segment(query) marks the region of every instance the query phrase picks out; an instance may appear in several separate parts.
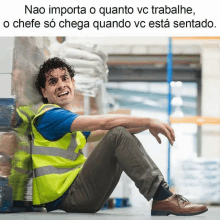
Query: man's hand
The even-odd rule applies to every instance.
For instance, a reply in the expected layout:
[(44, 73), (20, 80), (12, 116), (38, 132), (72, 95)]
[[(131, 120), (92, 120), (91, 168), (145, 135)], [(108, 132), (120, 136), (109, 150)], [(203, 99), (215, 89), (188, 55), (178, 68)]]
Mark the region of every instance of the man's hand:
[(151, 119), (151, 121), (149, 125), (149, 130), (152, 135), (156, 138), (159, 144), (161, 144), (161, 140), (159, 136), (157, 135), (160, 133), (167, 137), (171, 145), (173, 146), (173, 142), (175, 141), (175, 135), (174, 130), (169, 126), (170, 125), (166, 123), (156, 119)]

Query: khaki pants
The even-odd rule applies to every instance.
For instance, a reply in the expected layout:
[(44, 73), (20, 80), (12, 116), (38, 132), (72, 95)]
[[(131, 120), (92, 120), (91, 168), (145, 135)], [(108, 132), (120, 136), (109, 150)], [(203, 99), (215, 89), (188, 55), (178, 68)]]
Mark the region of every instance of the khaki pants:
[(123, 127), (116, 127), (108, 132), (88, 158), (79, 174), (70, 187), (68, 194), (61, 203), (61, 209), (67, 212), (82, 212), (93, 213), (99, 211), (103, 206), (113, 191), (117, 184), (123, 171), (132, 179), (142, 195), (149, 201), (155, 193), (160, 183), (166, 188), (168, 188), (168, 186), (164, 179), (162, 174), (158, 168), (146, 152), (139, 140), (135, 136), (131, 134)]

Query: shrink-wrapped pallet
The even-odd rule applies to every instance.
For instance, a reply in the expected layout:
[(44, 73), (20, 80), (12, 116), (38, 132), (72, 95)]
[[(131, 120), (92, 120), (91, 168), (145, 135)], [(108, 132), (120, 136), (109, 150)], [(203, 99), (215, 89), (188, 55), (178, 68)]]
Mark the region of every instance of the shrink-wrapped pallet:
[[(34, 116), (39, 105), (41, 105), (41, 97), (38, 93), (34, 85), (36, 75), (40, 66), (49, 56), (49, 40), (46, 38), (24, 37), (16, 37), (12, 38), (0, 38), (0, 42), (1, 48), (11, 51), (11, 56), (7, 56), (5, 59), (5, 67), (0, 68), (0, 72), (4, 70), (4, 74), (10, 76), (11, 80), (10, 84), (11, 88), (10, 94), (1, 99), (4, 89), (0, 90), (0, 119), (2, 119), (0, 125), (0, 182), (1, 190), (0, 195), (2, 206), (0, 204), (0, 211), (10, 211), (12, 208), (12, 202), (10, 193), (13, 193), (13, 201), (14, 205), (23, 206), (23, 211), (25, 211), (24, 205), (30, 206), (32, 203), (32, 166), (31, 159), (30, 136), (31, 120)], [(3, 198), (8, 199), (7, 201)]]

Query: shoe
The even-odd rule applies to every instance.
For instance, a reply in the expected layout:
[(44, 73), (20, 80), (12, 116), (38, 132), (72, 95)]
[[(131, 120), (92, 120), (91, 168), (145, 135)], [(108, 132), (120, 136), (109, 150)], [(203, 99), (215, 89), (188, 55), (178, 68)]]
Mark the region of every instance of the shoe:
[(151, 214), (153, 216), (167, 216), (171, 214), (179, 216), (189, 216), (201, 214), (207, 211), (209, 209), (204, 205), (192, 204), (186, 199), (182, 196), (177, 194), (173, 194), (172, 196), (164, 200), (160, 201), (153, 200)]

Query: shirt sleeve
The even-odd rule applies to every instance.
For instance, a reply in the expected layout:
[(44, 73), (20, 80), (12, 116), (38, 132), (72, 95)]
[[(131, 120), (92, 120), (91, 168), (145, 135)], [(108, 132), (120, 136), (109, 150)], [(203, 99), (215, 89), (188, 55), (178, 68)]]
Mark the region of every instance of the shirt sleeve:
[[(36, 123), (36, 127), (37, 129), (45, 139), (52, 141), (56, 140), (60, 138), (71, 131), (71, 126), (72, 122), (80, 115), (77, 114), (61, 108), (54, 108), (46, 112), (41, 116), (38, 119)], [(90, 136), (90, 132), (81, 132), (85, 135), (86, 139)]]

